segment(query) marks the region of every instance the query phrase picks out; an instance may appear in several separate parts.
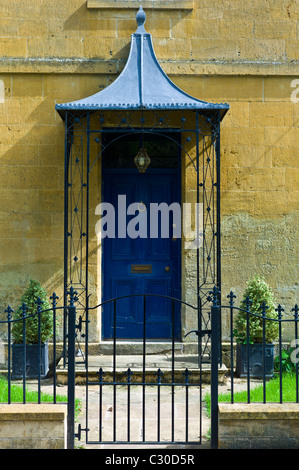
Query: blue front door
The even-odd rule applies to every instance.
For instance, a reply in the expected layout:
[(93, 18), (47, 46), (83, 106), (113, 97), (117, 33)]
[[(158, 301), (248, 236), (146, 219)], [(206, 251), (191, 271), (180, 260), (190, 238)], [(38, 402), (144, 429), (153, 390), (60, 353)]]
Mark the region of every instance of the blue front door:
[[(115, 209), (115, 237), (106, 237), (103, 244), (104, 250), (104, 300), (135, 294), (155, 294), (180, 298), (180, 238), (173, 237), (173, 211), (165, 211), (164, 216), (169, 214), (169, 236), (164, 238), (167, 228), (162, 233), (161, 218), (161, 212), (158, 213), (158, 219), (150, 220), (150, 203), (159, 204), (163, 203), (165, 208), (169, 207), (174, 201), (179, 203), (178, 176), (176, 172), (149, 172), (143, 175), (133, 171), (126, 173), (106, 172), (104, 182), (104, 200), (111, 203)], [(136, 296), (119, 300), (116, 305), (116, 337), (121, 338), (143, 338), (143, 297)], [(172, 338), (172, 306), (170, 301), (162, 298), (148, 296), (146, 300), (146, 338)], [(103, 310), (104, 337), (110, 339), (113, 335), (113, 304), (107, 304)], [(175, 310), (175, 336), (178, 337), (180, 328), (178, 304)], [(125, 211), (136, 202), (137, 211), (126, 216)], [(140, 222), (136, 222), (136, 213)]]
[[(115, 211), (115, 236), (103, 238), (103, 301), (118, 297), (139, 294), (152, 294), (180, 298), (181, 260), (181, 238), (174, 235), (173, 225), (178, 222), (177, 217), (179, 213), (169, 210), (175, 202), (177, 208), (180, 204), (180, 169), (178, 148), (173, 142), (173, 138), (168, 143), (164, 140), (152, 144), (152, 137), (149, 143), (152, 162), (146, 173), (140, 174), (134, 164), (128, 163), (134, 160), (125, 156), (129, 154), (130, 142), (117, 148), (110, 150), (110, 156), (105, 154), (106, 162), (103, 166), (103, 201), (112, 205)], [(144, 336), (144, 296), (135, 296), (118, 300), (116, 304), (116, 318), (114, 323), (114, 306), (112, 302), (104, 306), (102, 315), (103, 335), (105, 339), (113, 338), (115, 330), (116, 338), (138, 339)], [(180, 335), (180, 311), (178, 303), (174, 303), (176, 309), (172, 312), (172, 302), (161, 297), (146, 296), (145, 323), (146, 338), (158, 339), (170, 339), (174, 333), (177, 340)], [(117, 159), (124, 168), (119, 168), (119, 164), (113, 163), (114, 154), (120, 155), (123, 151), (125, 157)], [(153, 204), (156, 209), (161, 204), (167, 212), (150, 211)], [(162, 149), (164, 159), (159, 155)], [(133, 146), (132, 155), (137, 151)], [(139, 143), (135, 138), (138, 150)], [(159, 157), (155, 157), (155, 151)]]

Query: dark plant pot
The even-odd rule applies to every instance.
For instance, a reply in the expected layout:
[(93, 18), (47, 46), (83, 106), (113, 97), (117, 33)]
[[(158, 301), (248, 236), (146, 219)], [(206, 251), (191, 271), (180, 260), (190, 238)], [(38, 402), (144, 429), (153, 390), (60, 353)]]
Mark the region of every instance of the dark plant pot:
[[(39, 344), (27, 344), (26, 347), (26, 377), (31, 378), (38, 378), (38, 364)], [(12, 344), (12, 379), (16, 379), (24, 377), (23, 376), (24, 359), (23, 361), (24, 354), (24, 349), (22, 344)], [(40, 372), (40, 377), (43, 378), (48, 374), (49, 368), (48, 342), (41, 344)]]
[[(264, 360), (263, 355), (263, 344), (249, 344), (249, 376), (253, 378), (262, 379), (263, 377), (263, 364)], [(238, 377), (247, 377), (248, 366), (247, 359), (247, 344), (237, 344), (236, 372)], [(265, 344), (265, 378), (272, 378), (274, 370), (274, 344)]]

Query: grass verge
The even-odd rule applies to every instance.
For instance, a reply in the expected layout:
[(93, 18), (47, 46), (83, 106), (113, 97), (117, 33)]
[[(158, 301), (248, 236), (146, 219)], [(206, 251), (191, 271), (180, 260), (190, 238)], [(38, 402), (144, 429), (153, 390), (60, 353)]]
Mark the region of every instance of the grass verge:
[[(282, 375), (282, 402), (296, 402), (296, 375), (293, 373), (286, 373)], [(266, 383), (266, 402), (271, 403), (280, 403), (280, 379), (278, 375)], [(254, 388), (250, 392), (250, 402), (263, 403), (263, 384)], [(248, 396), (247, 391), (243, 391), (234, 393), (234, 402), (237, 403), (248, 402)], [(231, 402), (231, 392), (218, 395), (218, 402)], [(210, 394), (205, 396), (205, 403), (208, 415), (210, 416), (210, 409), (211, 397)]]
[[(11, 384), (11, 403), (23, 403), (23, 386), (16, 384)], [(8, 381), (4, 378), (0, 378), (0, 403), (8, 403)], [(26, 388), (26, 393), (25, 391), (26, 399), (26, 403), (38, 403), (38, 391), (31, 391)], [(53, 395), (46, 393), (41, 392), (41, 403), (53, 403)], [(67, 397), (63, 395), (56, 395), (56, 403), (67, 403)], [(76, 399), (75, 404), (75, 412), (77, 417), (81, 410), (81, 401), (78, 399)]]

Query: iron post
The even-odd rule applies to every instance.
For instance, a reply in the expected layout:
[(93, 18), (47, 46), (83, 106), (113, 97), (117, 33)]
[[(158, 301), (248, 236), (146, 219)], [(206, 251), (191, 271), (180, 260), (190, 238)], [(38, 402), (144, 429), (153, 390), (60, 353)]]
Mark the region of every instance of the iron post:
[(68, 310), (68, 378), (68, 393), (67, 414), (68, 412), (67, 421), (67, 449), (74, 449), (75, 431), (75, 341), (76, 333), (75, 335), (76, 319), (76, 308), (74, 303), (76, 299), (76, 293), (72, 286), (69, 293), (70, 295), (70, 304)]
[(213, 297), (213, 304), (211, 308), (211, 449), (218, 449), (218, 375), (219, 353), (219, 310), (218, 299), (219, 291), (216, 286), (211, 293)]

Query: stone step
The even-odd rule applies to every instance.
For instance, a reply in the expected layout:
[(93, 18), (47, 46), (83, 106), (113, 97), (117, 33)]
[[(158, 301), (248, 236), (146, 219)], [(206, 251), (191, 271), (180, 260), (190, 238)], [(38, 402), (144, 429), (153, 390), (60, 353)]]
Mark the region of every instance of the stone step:
[[(157, 372), (159, 368), (163, 372), (162, 379), (162, 383), (172, 383), (172, 379), (177, 384), (185, 384), (184, 372), (188, 368), (189, 376), (189, 383), (194, 384), (202, 382), (209, 383), (211, 374), (210, 364), (203, 364), (199, 367), (197, 354), (182, 354), (175, 357), (174, 365), (172, 362), (172, 355), (168, 353), (162, 354), (154, 354), (146, 355), (144, 368), (143, 356), (138, 354), (127, 355), (127, 354), (117, 355), (114, 369), (113, 355), (88, 355), (88, 382), (99, 383), (99, 371), (101, 367), (105, 374), (103, 377), (103, 382), (112, 382), (114, 377), (116, 383), (126, 383), (127, 379), (126, 373), (129, 369), (133, 372), (132, 379), (132, 383), (142, 383), (144, 379), (146, 384), (157, 383)], [(86, 383), (87, 375), (84, 361), (82, 357), (76, 356), (76, 384), (81, 384)], [(68, 372), (66, 367), (65, 369), (62, 361), (60, 361), (56, 370), (57, 383), (66, 384)], [(227, 369), (224, 365), (218, 369), (219, 383), (225, 382), (226, 378)]]
[[(143, 341), (141, 340), (128, 341), (124, 340), (117, 340), (116, 345), (116, 355), (143, 355)], [(147, 340), (145, 346), (147, 355), (154, 354), (158, 354), (171, 353), (172, 349), (172, 341), (160, 341), (152, 340), (154, 341)], [(89, 343), (88, 346), (89, 355), (112, 355), (114, 346), (113, 341), (109, 340), (110, 341), (103, 341), (99, 343)], [(175, 355), (180, 354), (197, 354), (198, 350), (198, 342), (175, 342), (174, 347)], [(85, 348), (85, 344), (82, 342), (77, 346), (84, 352)]]

